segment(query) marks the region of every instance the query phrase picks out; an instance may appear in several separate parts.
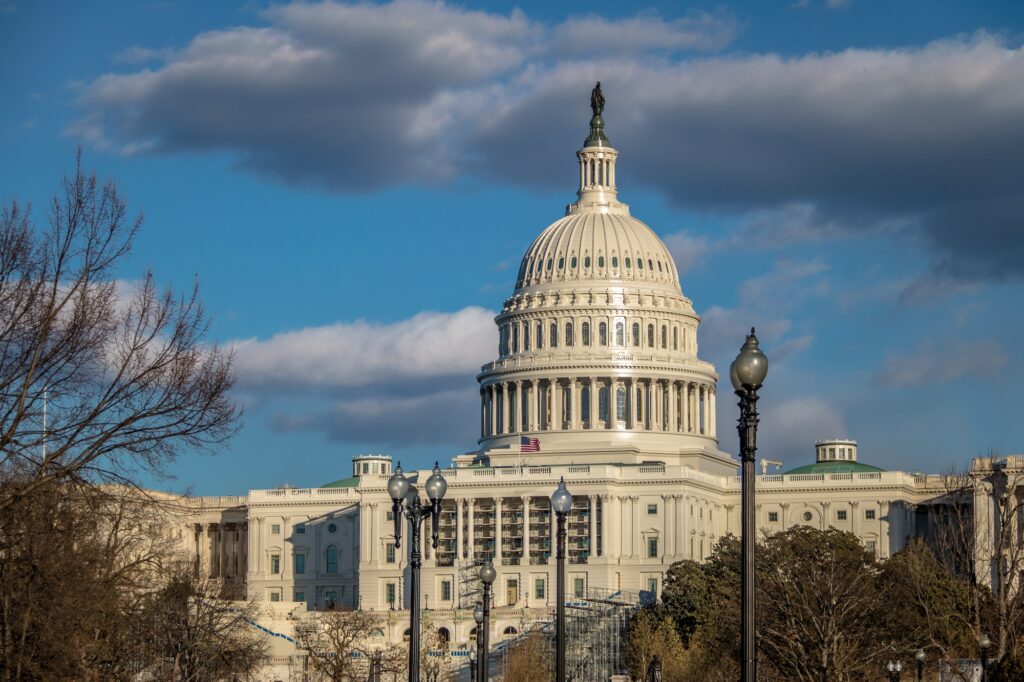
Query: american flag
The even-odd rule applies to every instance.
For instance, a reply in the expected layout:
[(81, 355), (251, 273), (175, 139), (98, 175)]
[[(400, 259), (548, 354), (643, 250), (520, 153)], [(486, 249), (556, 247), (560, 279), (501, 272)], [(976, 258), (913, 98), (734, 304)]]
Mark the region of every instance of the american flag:
[(522, 436), (520, 441), (521, 445), (520, 452), (540, 452), (540, 446), (539, 439), (534, 437), (533, 438)]

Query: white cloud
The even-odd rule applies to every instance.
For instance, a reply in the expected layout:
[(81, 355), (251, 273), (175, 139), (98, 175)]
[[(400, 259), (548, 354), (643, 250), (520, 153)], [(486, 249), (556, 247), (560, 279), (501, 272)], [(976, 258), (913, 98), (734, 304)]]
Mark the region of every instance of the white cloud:
[(821, 439), (847, 436), (847, 428), (841, 413), (831, 404), (815, 396), (800, 397), (773, 404), (769, 393), (763, 395), (759, 404), (762, 420), (759, 430), (760, 442), (759, 452), (764, 456), (785, 461), (788, 467), (803, 463), (812, 456), (814, 442)]
[(472, 376), (495, 354), (497, 334), (492, 313), (479, 307), (469, 307), (453, 313), (423, 312), (408, 319), (388, 324), (360, 321), (335, 324), (279, 333), (266, 340), (248, 339), (234, 342), (239, 383), (244, 387), (299, 387), (327, 389), (339, 389), (376, 384), (384, 385), (405, 382)]
[[(292, 183), (312, 184), (338, 191), (363, 191), (410, 183), (436, 184), (474, 174), (546, 188), (573, 180), (571, 148), (585, 133), (588, 91), (596, 79), (605, 85), (607, 133), (623, 152), (620, 180), (655, 188), (683, 206), (732, 212), (775, 223), (783, 211), (782, 237), (885, 229), (914, 238), (933, 256), (933, 270), (950, 279), (997, 280), (1024, 277), (1024, 202), (1016, 181), (1024, 167), (1024, 49), (985, 32), (905, 49), (856, 49), (791, 57), (774, 54), (739, 54), (697, 59), (681, 58), (672, 51), (725, 45), (734, 29), (727, 16), (696, 14), (676, 20), (645, 14), (629, 18), (571, 17), (558, 26), (532, 21), (520, 11), (501, 14), (415, 0), (399, 0), (390, 4), (298, 3), (276, 6), (263, 13), (268, 25), (205, 32), (152, 68), (103, 75), (84, 87), (80, 101), (84, 114), (70, 133), (132, 153), (211, 151), (233, 153), (242, 167)], [(580, 54), (595, 36), (611, 42), (612, 53)]]

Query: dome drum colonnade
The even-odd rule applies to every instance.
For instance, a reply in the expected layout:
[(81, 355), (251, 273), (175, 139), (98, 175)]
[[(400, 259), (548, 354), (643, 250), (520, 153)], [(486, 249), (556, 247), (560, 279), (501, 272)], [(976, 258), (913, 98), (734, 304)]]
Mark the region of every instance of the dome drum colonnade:
[(608, 431), (657, 432), (716, 438), (715, 409), (717, 376), (712, 365), (697, 358), (697, 328), (700, 323), (690, 300), (682, 294), (674, 261), (664, 244), (648, 226), (630, 215), (628, 206), (617, 199), (615, 168), (618, 154), (606, 138), (600, 108), (595, 108), (589, 137), (577, 155), (580, 165), (578, 201), (567, 206), (566, 215), (541, 232), (523, 257), (515, 290), (495, 320), (499, 330), (498, 360), (483, 366), (479, 376), (481, 444), (515, 435), (565, 431)]

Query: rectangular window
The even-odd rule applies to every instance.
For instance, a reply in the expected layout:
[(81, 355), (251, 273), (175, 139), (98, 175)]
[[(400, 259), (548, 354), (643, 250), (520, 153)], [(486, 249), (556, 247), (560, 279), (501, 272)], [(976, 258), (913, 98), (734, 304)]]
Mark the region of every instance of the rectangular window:
[(396, 601), (396, 584), (392, 582), (386, 583), (386, 603), (393, 609)]
[(876, 555), (876, 542), (873, 540), (869, 540), (865, 542), (867, 551), (871, 553), (872, 555)]
[(691, 503), (690, 508), (690, 516), (693, 517), (694, 515), (694, 507)]
[(657, 594), (658, 588), (658, 582), (656, 578), (647, 578), (647, 590), (652, 593)]
[(647, 515), (657, 515), (658, 511), (658, 504), (648, 504), (647, 507)]
[(865, 519), (870, 520), (874, 520), (876, 517), (876, 510), (872, 509), (867, 509), (869, 510), (865, 510)]
[(658, 555), (658, 538), (648, 538), (648, 558), (656, 558)]
[(545, 598), (545, 578), (537, 578), (535, 581), (535, 598), (540, 599)]
[(276, 554), (272, 554), (270, 557), (270, 564), (271, 574), (280, 574), (280, 555)]
[(365, 474), (369, 473), (369, 464), (367, 463), (363, 463), (362, 466), (362, 473)]
[(306, 530), (305, 524), (304, 523), (300, 523), (295, 526), (295, 530), (296, 534), (305, 534)]
[(325, 594), (325, 603), (327, 608), (334, 608), (337, 604), (337, 595), (336, 591), (326, 591)]
[(281, 533), (281, 525), (279, 524), (272, 524), (271, 527), (271, 531), (272, 535), (280, 535)]
[(575, 597), (579, 598), (583, 598), (585, 595), (585, 582), (583, 578), (574, 578), (574, 593)]
[(386, 514), (386, 521), (393, 522), (394, 520), (394, 512), (392, 511), (387, 511)]
[(273, 602), (280, 602), (281, 600), (281, 596), (280, 592), (276, 591), (271, 591), (270, 596), (270, 601)]
[(702, 519), (704, 518), (704, 510), (705, 509), (701, 508), (699, 510), (699, 518)]
[(386, 563), (395, 563), (395, 548), (394, 543), (386, 543)]
[(450, 601), (452, 598), (452, 584), (450, 580), (442, 580), (441, 585), (441, 601)]
[(295, 591), (293, 601), (298, 602), (304, 602), (305, 598), (304, 591)]
[(768, 512), (768, 521), (771, 523), (777, 523), (779, 519), (778, 512)]
[(295, 574), (305, 574), (305, 554), (295, 554), (294, 557)]
[(843, 521), (847, 520), (847, 511), (845, 510), (838, 510), (837, 513), (837, 520)]

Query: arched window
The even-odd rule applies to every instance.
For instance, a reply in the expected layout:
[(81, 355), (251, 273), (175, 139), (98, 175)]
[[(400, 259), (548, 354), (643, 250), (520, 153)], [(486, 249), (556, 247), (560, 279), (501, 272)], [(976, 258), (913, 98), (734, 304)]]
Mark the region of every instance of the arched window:
[(621, 321), (617, 321), (615, 329), (615, 342), (617, 346), (625, 346), (624, 323)]
[(613, 255), (611, 259), (611, 263), (612, 267), (617, 269), (619, 267), (618, 258), (617, 256)]
[(410, 640), (411, 633), (411, 629), (407, 627), (403, 633), (403, 642), (409, 642)]
[(332, 545), (327, 547), (325, 555), (326, 562), (326, 573), (338, 573), (338, 548)]
[(673, 326), (673, 350), (678, 350), (678, 328)]
[(384, 633), (381, 629), (377, 628), (375, 628), (371, 631), (370, 636), (376, 638), (380, 638), (384, 637)]
[(523, 351), (530, 351), (530, 328), (529, 323), (525, 323), (523, 327)]
[(659, 272), (661, 272), (663, 271), (662, 266), (662, 262), (659, 260), (657, 263)]
[(655, 339), (654, 337), (655, 333), (655, 329), (653, 324), (649, 324), (647, 330), (647, 343), (648, 347), (653, 348), (655, 347)]
[(558, 327), (557, 323), (553, 322), (550, 325), (550, 334), (549, 343), (550, 347), (555, 348), (558, 346)]
[(537, 322), (536, 329), (536, 349), (543, 349), (543, 322)]
[(582, 342), (584, 346), (591, 346), (590, 331), (590, 323), (586, 321), (582, 323)]
[(609, 409), (608, 400), (609, 396), (608, 391), (608, 387), (602, 386), (599, 390), (599, 415), (598, 417), (600, 421), (605, 422), (609, 421)]
[(504, 629), (503, 634), (504, 638), (512, 638), (518, 635), (518, 631), (514, 626), (509, 626)]
[(470, 630), (469, 635), (469, 640), (471, 641), (475, 641), (477, 637), (477, 627), (474, 627)]
[(649, 269), (653, 270), (653, 263), (651, 259), (648, 259), (648, 263)]
[(574, 343), (573, 328), (573, 322), (567, 322), (565, 326), (565, 345), (568, 347), (572, 347)]
[(661, 349), (667, 349), (668, 345), (667, 326), (662, 325), (661, 330)]
[(563, 271), (564, 267), (564, 257), (560, 256), (558, 260), (558, 269)]
[(639, 347), (641, 343), (640, 332), (640, 327), (639, 323), (635, 322), (632, 325), (632, 345), (635, 347)]
[(616, 419), (619, 421), (625, 421), (626, 417), (626, 395), (624, 387), (619, 387), (616, 392)]
[(624, 260), (625, 260), (625, 267), (628, 269), (632, 268), (631, 267), (631, 258), (627, 256)]
[(517, 324), (512, 327), (512, 341), (513, 353), (517, 353), (520, 351), (519, 336), (519, 325)]
[(584, 268), (588, 270), (591, 266), (591, 258), (589, 255), (584, 257)]
[(553, 267), (553, 259), (549, 258), (547, 261), (547, 269), (550, 273)]
[(438, 635), (441, 640), (445, 643), (450, 642), (450, 632), (446, 627), (442, 627), (438, 629)]
[(577, 265), (577, 258), (576, 256), (572, 256), (570, 263), (571, 269), (576, 269)]
[(638, 386), (636, 390), (636, 400), (635, 398), (637, 420), (640, 424), (644, 424), (643, 408), (644, 404), (643, 397), (643, 389)]
[(599, 325), (599, 330), (598, 334), (599, 338), (599, 345), (604, 346), (608, 346), (607, 331), (607, 324), (602, 321)]
[(643, 269), (644, 265), (644, 262), (642, 258), (637, 258), (637, 265), (638, 269)]
[(605, 265), (605, 261), (604, 256), (598, 256), (598, 267), (603, 269)]

